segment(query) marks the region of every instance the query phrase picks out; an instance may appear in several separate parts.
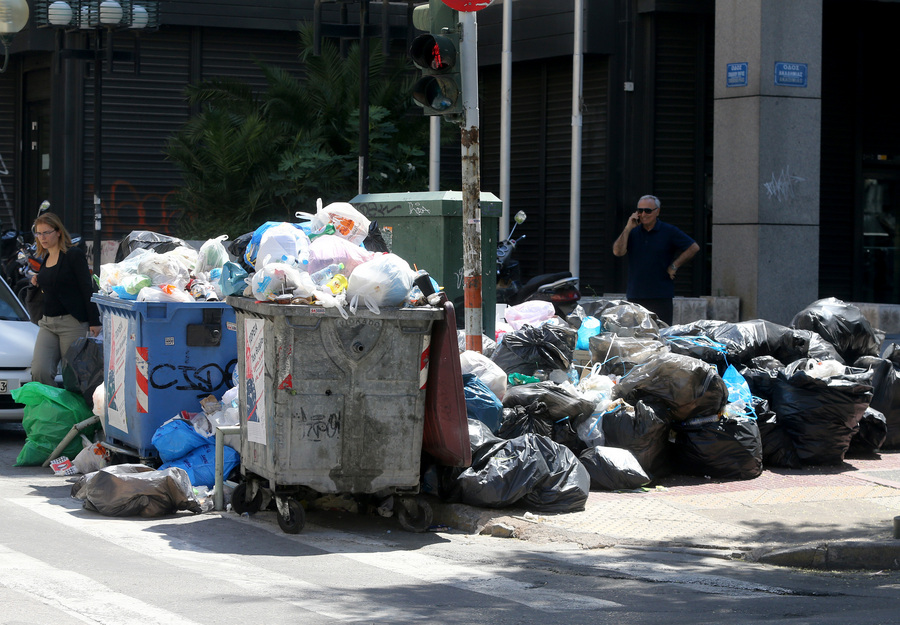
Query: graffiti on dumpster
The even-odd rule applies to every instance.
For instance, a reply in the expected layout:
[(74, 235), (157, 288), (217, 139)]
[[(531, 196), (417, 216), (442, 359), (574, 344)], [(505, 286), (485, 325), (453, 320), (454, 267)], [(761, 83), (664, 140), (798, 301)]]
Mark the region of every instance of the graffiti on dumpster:
[(419, 202), (408, 202), (409, 210), (409, 214), (421, 215), (426, 214), (430, 214), (430, 209), (425, 207)]
[(183, 365), (174, 365), (167, 363), (160, 364), (152, 368), (149, 375), (149, 385), (155, 389), (167, 389), (174, 386), (176, 390), (195, 391), (199, 394), (210, 394), (223, 387), (227, 381), (231, 379), (233, 370), (237, 363), (237, 359), (232, 359), (224, 368), (216, 363), (210, 363), (199, 366)]
[(795, 188), (799, 182), (805, 182), (805, 178), (790, 174), (789, 167), (784, 167), (777, 179), (773, 171), (771, 180), (763, 185), (767, 192), (769, 198), (775, 197), (778, 202), (785, 202), (783, 201), (795, 198)]
[(307, 415), (301, 406), (299, 418), (300, 423), (299, 432), (301, 439), (308, 440), (314, 442), (320, 442), (326, 439), (334, 439), (339, 435), (341, 418), (339, 414), (333, 413), (329, 415), (321, 414)]
[(382, 217), (402, 210), (402, 205), (398, 204), (392, 206), (382, 203), (363, 203), (356, 206), (357, 210), (369, 218), (378, 217)]

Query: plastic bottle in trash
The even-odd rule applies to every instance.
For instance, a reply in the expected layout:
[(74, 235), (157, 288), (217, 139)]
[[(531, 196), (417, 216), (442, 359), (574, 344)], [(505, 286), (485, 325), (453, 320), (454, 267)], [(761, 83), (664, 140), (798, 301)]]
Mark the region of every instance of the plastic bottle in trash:
[(344, 267), (344, 263), (333, 263), (309, 275), (315, 284), (320, 286), (326, 283), (341, 271)]
[(348, 283), (347, 278), (342, 274), (338, 273), (323, 285), (330, 289), (333, 294), (336, 295), (346, 290)]

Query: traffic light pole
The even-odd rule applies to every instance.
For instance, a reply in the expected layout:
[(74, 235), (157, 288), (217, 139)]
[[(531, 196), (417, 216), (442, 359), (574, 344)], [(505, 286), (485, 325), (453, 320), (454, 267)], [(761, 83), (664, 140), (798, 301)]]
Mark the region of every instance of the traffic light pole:
[(483, 319), (482, 303), (482, 268), (481, 245), (482, 229), (480, 201), (480, 143), (479, 130), (480, 120), (478, 104), (477, 23), (475, 12), (459, 12), (461, 34), (460, 53), (464, 61), (461, 65), (463, 120), (461, 124), (461, 146), (463, 234), (464, 305), (465, 309), (466, 349), (481, 352)]

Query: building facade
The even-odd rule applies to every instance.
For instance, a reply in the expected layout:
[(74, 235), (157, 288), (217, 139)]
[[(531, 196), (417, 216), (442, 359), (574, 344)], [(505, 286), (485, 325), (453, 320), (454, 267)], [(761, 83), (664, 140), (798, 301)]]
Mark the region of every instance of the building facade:
[[(900, 18), (900, 3), (870, 0), (585, 0), (580, 263), (581, 286), (586, 294), (623, 292), (626, 269), (610, 248), (641, 194), (653, 193), (663, 200), (662, 217), (689, 233), (702, 247), (687, 271), (678, 274), (678, 295), (741, 295), (743, 318), (764, 317), (784, 323), (800, 301), (829, 295), (850, 301), (900, 303), (900, 233), (897, 229), (900, 132), (887, 93), (891, 60), (889, 28)], [(297, 23), (314, 18), (315, 1), (216, 2), (162, 2), (159, 30), (140, 37), (140, 75), (125, 61), (103, 76), (102, 168), (103, 239), (116, 239), (136, 228), (170, 232), (177, 210), (169, 200), (180, 179), (161, 153), (166, 140), (192, 113), (182, 94), (186, 84), (220, 75), (262, 81), (253, 58), (303, 71), (297, 60)], [(82, 35), (68, 34), (60, 47), (55, 33), (30, 25), (14, 39), (9, 70), (0, 77), (0, 221), (29, 224), (41, 200), (48, 198), (72, 228), (91, 231), (93, 207), (93, 82), (89, 63), (61, 59), (60, 49), (88, 46)], [(528, 237), (517, 252), (525, 275), (568, 269), (572, 64), (574, 1), (511, 0), (513, 4), (510, 210), (525, 210), (529, 220), (516, 231)], [(499, 193), (501, 1), (478, 13), (479, 41), (482, 190)], [(383, 10), (395, 41), (408, 32), (409, 3), (371, 3), (372, 24), (381, 24)], [(456, 128), (445, 122), (443, 131), (449, 140), (442, 153), (442, 188), (460, 188)], [(324, 23), (353, 25), (361, 19), (360, 2), (321, 2)], [(805, 85), (776, 85), (776, 63), (804, 65)], [(128, 32), (115, 35), (115, 49), (132, 50), (134, 42)], [(776, 158), (792, 150), (804, 156), (803, 168)], [(746, 63), (747, 85), (731, 83)]]

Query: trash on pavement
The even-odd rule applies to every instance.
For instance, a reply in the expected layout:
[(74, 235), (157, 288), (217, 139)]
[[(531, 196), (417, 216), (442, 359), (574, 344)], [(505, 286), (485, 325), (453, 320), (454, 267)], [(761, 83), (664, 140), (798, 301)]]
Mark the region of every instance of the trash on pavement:
[(137, 516), (150, 518), (162, 516), (183, 510), (199, 514), (202, 510), (201, 504), (195, 496), (186, 472), (179, 468), (156, 470), (141, 464), (122, 464), (110, 466), (83, 476), (72, 485), (71, 496), (82, 501), (85, 509), (95, 511), (106, 516), (120, 517)]

